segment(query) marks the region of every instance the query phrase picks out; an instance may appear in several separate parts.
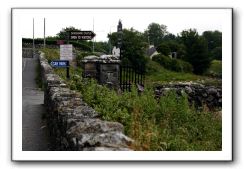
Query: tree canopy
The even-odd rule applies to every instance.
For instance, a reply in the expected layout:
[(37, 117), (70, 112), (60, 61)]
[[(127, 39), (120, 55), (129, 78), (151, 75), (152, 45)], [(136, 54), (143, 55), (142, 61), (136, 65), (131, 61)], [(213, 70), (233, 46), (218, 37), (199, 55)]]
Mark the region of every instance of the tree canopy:
[(148, 27), (146, 31), (144, 32), (144, 36), (148, 38), (150, 44), (151, 44), (157, 47), (162, 41), (164, 37), (168, 34), (167, 30), (167, 26), (162, 24), (162, 25), (155, 23), (151, 23)]
[(58, 33), (57, 34), (58, 38), (64, 40), (68, 39), (69, 33), (71, 31), (80, 31), (80, 29), (78, 29), (72, 26), (64, 28)]
[(208, 68), (210, 64), (211, 60), (210, 56), (208, 52), (208, 47), (206, 39), (201, 36), (199, 36), (196, 30), (197, 29), (188, 29), (190, 30), (185, 30), (180, 33), (180, 38), (182, 42), (186, 47), (186, 55), (182, 58), (186, 61), (192, 64), (193, 68), (193, 72), (197, 74), (203, 74)]
[(212, 59), (222, 60), (222, 33), (218, 31), (205, 31), (202, 36), (207, 40), (208, 44), (208, 48), (210, 55)]
[[(122, 50), (121, 55), (122, 53), (123, 58), (122, 62), (127, 63), (134, 65), (141, 64), (141, 65), (145, 65), (146, 60), (145, 56), (145, 52), (148, 45), (143, 39), (144, 39), (143, 34), (131, 28), (132, 29), (123, 29), (122, 42)], [(118, 33), (116, 32), (113, 33), (108, 35), (108, 37), (110, 40), (113, 46), (114, 46), (118, 45), (116, 44), (118, 36)]]

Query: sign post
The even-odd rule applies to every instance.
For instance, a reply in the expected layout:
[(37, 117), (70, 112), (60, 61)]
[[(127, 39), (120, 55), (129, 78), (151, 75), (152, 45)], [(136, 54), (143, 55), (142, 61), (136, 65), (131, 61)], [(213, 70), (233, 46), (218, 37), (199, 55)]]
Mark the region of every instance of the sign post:
[(66, 68), (66, 78), (69, 79), (70, 78), (69, 71), (69, 60), (55, 60), (51, 61), (50, 65), (55, 68)]
[(73, 59), (73, 48), (72, 44), (64, 44), (60, 45), (60, 60), (68, 60), (72, 61)]
[(97, 35), (92, 31), (73, 31), (69, 32), (69, 40), (91, 40)]

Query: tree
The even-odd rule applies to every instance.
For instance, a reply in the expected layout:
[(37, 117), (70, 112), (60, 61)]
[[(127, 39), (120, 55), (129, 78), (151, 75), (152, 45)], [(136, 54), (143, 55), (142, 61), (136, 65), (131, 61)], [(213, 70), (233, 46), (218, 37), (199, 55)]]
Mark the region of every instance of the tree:
[(211, 56), (211, 58), (218, 60), (222, 60), (222, 47), (217, 47), (213, 49), (210, 54)]
[(164, 36), (168, 34), (167, 30), (167, 26), (163, 25), (160, 25), (156, 23), (151, 23), (148, 27), (148, 29), (144, 32), (144, 36), (145, 36), (149, 39), (149, 43), (154, 45), (156, 47), (161, 43), (164, 37)]
[(209, 66), (211, 61), (210, 56), (208, 53), (208, 48), (206, 39), (198, 35), (196, 29), (188, 29), (190, 30), (185, 30), (180, 33), (180, 37), (183, 44), (185, 45), (186, 49), (186, 53), (185, 57), (183, 57), (184, 60), (192, 64), (193, 68), (193, 72), (197, 74), (202, 74), (207, 70)]
[(165, 41), (170, 41), (175, 40), (178, 38), (174, 35), (175, 34), (169, 33), (167, 34), (163, 37), (164, 42)]
[[(122, 54), (123, 58), (122, 59), (122, 63), (126, 63), (127, 62), (129, 64), (136, 65), (140, 64), (141, 65), (145, 65), (146, 61), (145, 54), (146, 49), (148, 44), (143, 41), (143, 34), (131, 28), (130, 30), (126, 29), (123, 29), (122, 42)], [(115, 46), (117, 45), (118, 35), (117, 31), (113, 33), (108, 35), (108, 37), (110, 40), (112, 45)]]
[(211, 52), (214, 48), (219, 47), (223, 46), (222, 45), (222, 33), (218, 31), (205, 31), (202, 36), (207, 40), (208, 46), (208, 50)]
[(58, 33), (57, 34), (58, 38), (64, 40), (68, 39), (69, 33), (71, 31), (80, 31), (80, 29), (78, 29), (72, 26), (64, 28)]
[(158, 52), (166, 56), (169, 56), (171, 51), (168, 45), (166, 44), (168, 43), (161, 43), (156, 49)]
[[(222, 33), (218, 31), (205, 31), (202, 36), (207, 40), (209, 53), (211, 57), (212, 61), (214, 59), (221, 60), (222, 58)], [(221, 52), (220, 50), (221, 48)]]
[(177, 42), (179, 41), (173, 40), (168, 40), (170, 41), (166, 41), (165, 44), (168, 44), (166, 45), (170, 48), (170, 52), (177, 52), (177, 58), (183, 58), (185, 56), (185, 52), (186, 53), (184, 44)]

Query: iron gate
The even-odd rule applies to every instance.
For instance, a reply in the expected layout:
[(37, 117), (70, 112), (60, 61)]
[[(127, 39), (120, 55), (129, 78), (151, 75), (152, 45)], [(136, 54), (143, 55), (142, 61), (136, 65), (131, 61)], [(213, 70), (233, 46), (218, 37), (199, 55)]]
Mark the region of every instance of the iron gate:
[(143, 66), (131, 66), (127, 65), (123, 66), (121, 64), (120, 69), (120, 89), (123, 91), (131, 91), (131, 89), (133, 85), (137, 85), (144, 86), (145, 76), (145, 71)]

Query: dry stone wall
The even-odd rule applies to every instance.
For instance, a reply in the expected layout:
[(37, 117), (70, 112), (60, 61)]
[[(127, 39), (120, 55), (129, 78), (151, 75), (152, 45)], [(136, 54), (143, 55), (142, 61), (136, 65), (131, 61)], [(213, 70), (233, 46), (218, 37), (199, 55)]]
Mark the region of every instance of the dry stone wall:
[(220, 87), (210, 86), (206, 86), (202, 84), (190, 82), (181, 82), (177, 83), (171, 83), (157, 86), (155, 90), (155, 94), (158, 99), (169, 91), (172, 90), (176, 91), (177, 94), (181, 95), (183, 92), (187, 94), (188, 100), (190, 104), (194, 104), (196, 108), (202, 108), (206, 105), (210, 110), (221, 109), (222, 107), (222, 90)]
[(39, 57), (41, 68), (42, 77), (44, 89), (44, 103), (47, 110), (47, 121), (50, 133), (52, 139), (52, 143), (51, 147), (55, 150), (61, 150), (76, 151), (74, 150), (85, 151), (95, 150), (102, 151), (102, 150), (109, 151), (117, 150), (124, 151), (131, 150), (129, 147), (133, 141), (133, 140), (123, 134), (123, 125), (117, 122), (112, 122), (104, 121), (99, 118), (99, 113), (90, 107), (83, 101), (81, 96), (78, 92), (70, 90), (63, 80), (57, 75), (53, 71), (52, 67), (48, 63), (42, 52)]

